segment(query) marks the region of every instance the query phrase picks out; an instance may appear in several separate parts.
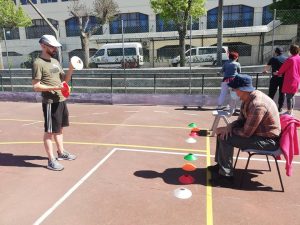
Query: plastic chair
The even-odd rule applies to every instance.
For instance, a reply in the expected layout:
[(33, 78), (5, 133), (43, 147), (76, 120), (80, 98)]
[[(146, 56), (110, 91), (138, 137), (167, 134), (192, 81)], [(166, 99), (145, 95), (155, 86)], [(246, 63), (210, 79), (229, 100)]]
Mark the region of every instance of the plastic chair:
[(235, 168), (237, 163), (240, 152), (240, 151), (245, 152), (247, 152), (249, 156), (248, 157), (247, 163), (245, 168), (242, 174), (240, 185), (240, 189), (242, 187), (244, 176), (248, 168), (249, 162), (250, 162), (250, 158), (254, 155), (264, 155), (266, 156), (269, 169), (270, 172), (271, 170), (271, 168), (268, 156), (272, 156), (274, 158), (276, 165), (279, 178), (282, 190), (282, 192), (284, 192), (284, 188), (280, 172), (277, 160), (277, 157), (281, 155), (282, 153), (281, 149), (279, 147), (277, 150), (273, 151), (269, 151), (253, 149), (239, 149), (238, 152), (235, 162), (234, 167)]
[(212, 134), (211, 132), (211, 136), (215, 136), (216, 130), (220, 121), (221, 117), (223, 119), (226, 124), (226, 125), (230, 123), (229, 122), (228, 118), (231, 117), (232, 113), (228, 111), (220, 110), (214, 110), (212, 113), (215, 118), (213, 124), (211, 128)]

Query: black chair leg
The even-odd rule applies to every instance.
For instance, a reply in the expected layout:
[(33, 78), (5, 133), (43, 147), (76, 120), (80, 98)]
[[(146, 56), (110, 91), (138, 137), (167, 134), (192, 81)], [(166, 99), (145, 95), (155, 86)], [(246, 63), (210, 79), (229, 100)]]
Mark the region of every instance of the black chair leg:
[(245, 169), (243, 170), (240, 183), (240, 189), (242, 187), (244, 179), (244, 176), (247, 171), (250, 160), (250, 158), (251, 158), (253, 154), (252, 154), (248, 152), (249, 155), (248, 158)]
[(279, 177), (282, 190), (282, 192), (284, 192), (284, 188), (282, 180), (281, 175), (278, 164), (277, 160), (275, 156), (272, 157), (276, 160), (275, 161), (276, 165)]
[(268, 157), (268, 155), (266, 155), (268, 165), (269, 169), (270, 172), (271, 170), (271, 168), (270, 163)]
[(239, 149), (236, 157), (235, 163), (233, 168), (235, 169), (238, 159), (241, 149)]

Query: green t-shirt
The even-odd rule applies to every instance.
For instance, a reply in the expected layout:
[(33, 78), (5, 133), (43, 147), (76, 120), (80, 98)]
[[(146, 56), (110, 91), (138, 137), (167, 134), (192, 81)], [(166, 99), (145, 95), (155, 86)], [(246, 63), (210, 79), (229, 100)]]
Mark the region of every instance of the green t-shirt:
[[(40, 80), (41, 84), (43, 84), (49, 86), (59, 86), (63, 80), (64, 72), (60, 65), (60, 64), (56, 59), (52, 58), (49, 60), (44, 59), (39, 57), (35, 60), (33, 64), (32, 75), (32, 79), (36, 80)], [(63, 102), (65, 99), (60, 90), (56, 90), (58, 91), (52, 91), (42, 92), (43, 102), (45, 103)]]

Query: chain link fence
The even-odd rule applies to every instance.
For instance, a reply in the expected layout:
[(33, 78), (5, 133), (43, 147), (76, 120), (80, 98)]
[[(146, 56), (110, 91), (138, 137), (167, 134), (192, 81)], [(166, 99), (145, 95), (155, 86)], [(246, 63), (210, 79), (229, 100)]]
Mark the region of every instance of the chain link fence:
[[(273, 14), (264, 8), (263, 13), (255, 13), (246, 7), (242, 13), (235, 14), (231, 12), (229, 7), (224, 13), (223, 46), (227, 46), (228, 51), (237, 51), (240, 55), (239, 60), (242, 66), (265, 64), (272, 55), (274, 47), (280, 46), (285, 50), (285, 54), (288, 54), (289, 45), (295, 43), (299, 34), (300, 14), (300, 10), (278, 10)], [(175, 24), (171, 22), (165, 22), (158, 16), (153, 20), (149, 20), (147, 15), (137, 13), (139, 18), (131, 19), (115, 20), (98, 29), (92, 29), (97, 32), (89, 39), (89, 57), (93, 56), (100, 47), (107, 43), (137, 42), (141, 43), (143, 51), (143, 63), (142, 67), (148, 68), (161, 67), (169, 67), (178, 66), (178, 58), (180, 49), (178, 32)], [(40, 47), (38, 43), (38, 38), (43, 34), (54, 34), (43, 20), (34, 20), (32, 27), (9, 29), (1, 29), (0, 34), (6, 45), (2, 45), (2, 55), (5, 68), (31, 68), (33, 60), (40, 54)], [(188, 22), (185, 44), (186, 51), (192, 48), (192, 60), (189, 60), (189, 52), (186, 53), (186, 66), (191, 66), (195, 67), (204, 66), (214, 66), (216, 61), (217, 31), (217, 10), (209, 10), (206, 16), (199, 18), (194, 18)], [(67, 67), (70, 58), (75, 55), (83, 59), (85, 55), (81, 45), (80, 34), (79, 27), (69, 19), (65, 21), (57, 21), (54, 19), (50, 19), (51, 23), (56, 27), (60, 29), (60, 33), (66, 35), (59, 38), (62, 45), (62, 55), (64, 67)], [(122, 64), (104, 63), (96, 67), (107, 67), (122, 68)], [(98, 21), (91, 19), (92, 23), (96, 26)], [(196, 50), (197, 46), (202, 48)]]

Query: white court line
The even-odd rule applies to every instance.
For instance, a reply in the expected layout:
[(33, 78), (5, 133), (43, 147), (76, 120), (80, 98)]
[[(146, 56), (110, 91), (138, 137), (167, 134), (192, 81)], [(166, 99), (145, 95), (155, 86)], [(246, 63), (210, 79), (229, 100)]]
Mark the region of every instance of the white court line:
[(85, 175), (70, 189), (50, 208), (39, 218), (35, 221), (33, 225), (38, 225), (42, 223), (51, 213), (67, 199), (83, 182), (85, 182), (101, 165), (117, 150), (113, 149), (99, 162)]
[(92, 115), (97, 115), (108, 114), (108, 112), (103, 112), (99, 113), (92, 113)]
[[(172, 152), (162, 151), (145, 150), (139, 149), (118, 148), (117, 148), (114, 148), (100, 161), (85, 175), (70, 189), (50, 208), (40, 217), (35, 221), (33, 225), (39, 225), (58, 207), (82, 184), (108, 159), (111, 155), (117, 151), (124, 151), (139, 152), (143, 152), (161, 154), (182, 155), (186, 155), (187, 153)], [(265, 159), (261, 159), (251, 158), (251, 161), (266, 161)], [(199, 157), (207, 157), (206, 154), (193, 154)], [(278, 160), (278, 162), (282, 163), (286, 163), (285, 162), (284, 160)], [(247, 160), (247, 158), (241, 157), (238, 159)], [(293, 164), (300, 164), (300, 162), (293, 162)], [(214, 155), (210, 155), (210, 157), (214, 157)], [(275, 161), (273, 160), (268, 160), (271, 161)]]
[(34, 122), (21, 125), (23, 126), (27, 126), (39, 123), (42, 123), (42, 121), (38, 121)]
[(187, 153), (170, 152), (162, 151), (143, 150), (135, 149), (118, 148), (114, 148), (98, 163), (85, 175), (70, 189), (50, 208), (39, 218), (35, 221), (33, 225), (38, 225), (40, 224), (58, 207), (82, 184), (110, 157), (113, 153), (119, 150), (122, 151), (142, 152), (155, 153), (165, 154), (182, 155), (186, 155)]
[(153, 111), (156, 113), (166, 113), (166, 114), (170, 112), (164, 111)]
[(185, 115), (196, 116), (201, 116), (198, 114), (186, 113), (184, 113)]

